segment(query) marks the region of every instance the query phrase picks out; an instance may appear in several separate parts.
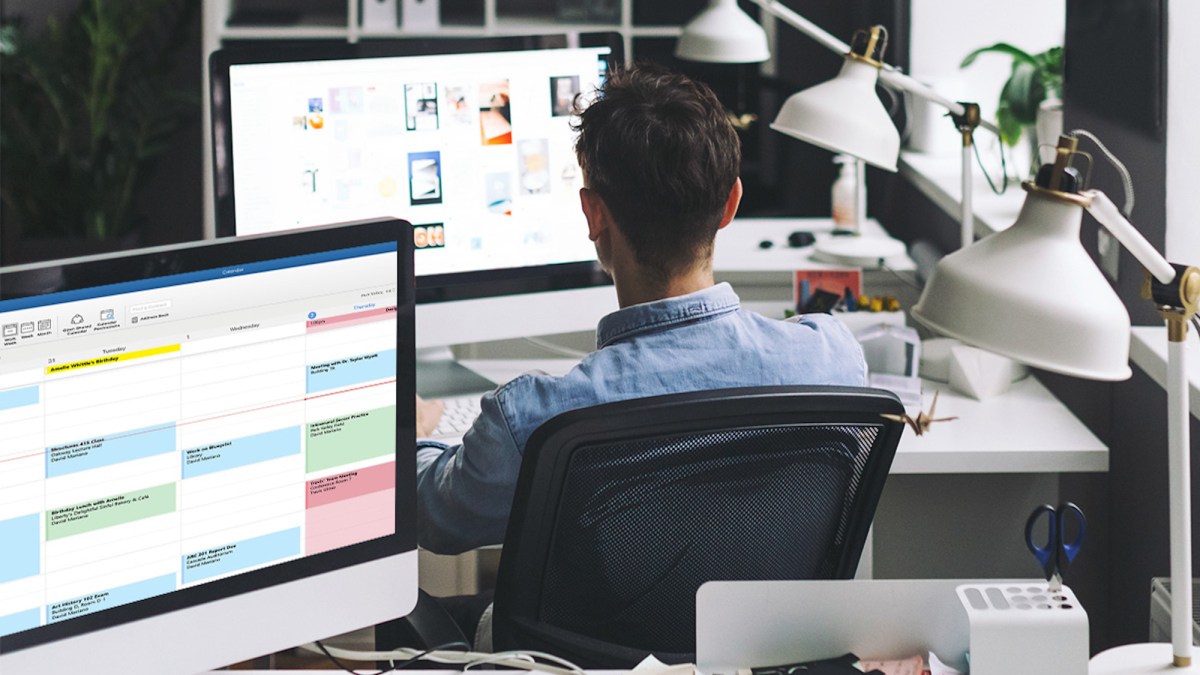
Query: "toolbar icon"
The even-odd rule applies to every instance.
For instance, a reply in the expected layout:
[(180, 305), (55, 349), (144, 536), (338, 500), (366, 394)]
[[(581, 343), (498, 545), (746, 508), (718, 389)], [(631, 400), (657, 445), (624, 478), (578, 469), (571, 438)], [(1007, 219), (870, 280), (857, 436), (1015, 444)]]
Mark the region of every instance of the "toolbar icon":
[(81, 314), (75, 314), (71, 319), (71, 325), (80, 325), (84, 323), (84, 319)]
[(115, 311), (112, 309), (105, 309), (100, 312), (100, 321), (111, 321), (115, 319)]
[(20, 335), (32, 335), (34, 331), (35, 324), (31, 321), (27, 322), (22, 322), (20, 325)]
[(37, 322), (37, 329), (39, 332), (48, 331), (52, 330), (52, 319), (42, 319)]
[(17, 335), (18, 329), (18, 324), (12, 323), (14, 324), (5, 324), (2, 329), (2, 337), (13, 337)]

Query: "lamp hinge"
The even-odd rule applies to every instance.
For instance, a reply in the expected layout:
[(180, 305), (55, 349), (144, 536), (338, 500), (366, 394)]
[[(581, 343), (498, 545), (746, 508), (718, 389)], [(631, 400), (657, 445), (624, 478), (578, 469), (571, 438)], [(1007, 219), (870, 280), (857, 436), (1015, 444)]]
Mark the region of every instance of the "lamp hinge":
[(1200, 268), (1171, 264), (1177, 273), (1170, 283), (1161, 283), (1147, 272), (1142, 289), (1142, 297), (1152, 301), (1168, 326), (1168, 341), (1181, 342), (1186, 339), (1188, 322), (1196, 316), (1200, 298)]

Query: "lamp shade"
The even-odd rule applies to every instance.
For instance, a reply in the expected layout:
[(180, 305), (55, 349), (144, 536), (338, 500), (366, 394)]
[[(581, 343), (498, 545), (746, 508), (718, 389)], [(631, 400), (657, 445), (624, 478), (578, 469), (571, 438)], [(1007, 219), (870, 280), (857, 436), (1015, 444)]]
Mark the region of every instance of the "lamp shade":
[(685, 60), (720, 63), (752, 63), (765, 61), (770, 57), (766, 34), (760, 25), (738, 7), (736, 0), (713, 0), (706, 9), (685, 25), (676, 46), (675, 56)]
[(1025, 185), (1028, 195), (1014, 225), (942, 259), (935, 268), (912, 314), (918, 321), (937, 332), (1044, 370), (1095, 380), (1123, 380), (1132, 374), (1128, 362), (1131, 324), (1127, 310), (1079, 242), (1084, 199)]
[(875, 91), (879, 68), (848, 54), (838, 75), (833, 79), (794, 94), (786, 100), (771, 127), (775, 130), (835, 152), (848, 154), (875, 166), (892, 172), (896, 171), (900, 142), (898, 131)]

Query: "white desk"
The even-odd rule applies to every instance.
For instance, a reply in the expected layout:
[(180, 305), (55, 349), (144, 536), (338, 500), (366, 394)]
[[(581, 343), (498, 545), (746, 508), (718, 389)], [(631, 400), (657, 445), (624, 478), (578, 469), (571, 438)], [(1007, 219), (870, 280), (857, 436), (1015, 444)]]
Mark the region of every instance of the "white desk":
[[(793, 248), (788, 245), (788, 236), (795, 231), (812, 232), (817, 241), (832, 237), (833, 223), (830, 218), (738, 218), (718, 232), (714, 252), (714, 270), (721, 272), (753, 272), (766, 273), (787, 272), (790, 280), (790, 271), (798, 269), (847, 269), (846, 266), (826, 263), (810, 259), (815, 246)], [(915, 269), (913, 262), (907, 255), (899, 255), (884, 260), (889, 268), (906, 271)], [(863, 234), (871, 236), (890, 237), (875, 219), (868, 219), (863, 225)], [(765, 241), (771, 242), (771, 246), (764, 248), (760, 245)]]
[[(1130, 354), (1132, 362), (1147, 373), (1158, 385), (1165, 388), (1167, 379), (1167, 353), (1168, 349), (1167, 332), (1165, 326), (1137, 326), (1132, 328)], [(1200, 353), (1193, 331), (1189, 330), (1188, 337), (1190, 344), (1188, 351), (1188, 374), (1191, 415), (1200, 419)]]
[[(955, 393), (944, 383), (924, 381), (924, 405), (927, 409), (934, 391), (941, 390), (937, 410), (938, 416), (958, 416), (959, 420), (935, 425), (930, 433), (917, 438), (907, 427), (898, 449), (892, 468), (892, 474), (1050, 473), (1107, 471), (1108, 465), (1107, 447), (1037, 381), (1030, 377), (1015, 384), (1007, 394), (982, 402)], [(570, 359), (481, 359), (461, 361), (464, 365), (495, 382), (502, 383), (531, 370), (541, 370), (552, 375), (564, 375), (577, 361)]]
[[(956, 219), (960, 218), (961, 200), (961, 155), (957, 152), (947, 155), (933, 155), (903, 150), (898, 163), (899, 174), (905, 177), (944, 211)], [(972, 163), (973, 177), (972, 206), (975, 214), (974, 231), (976, 237), (982, 237), (1007, 228), (1014, 223), (1024, 201), (1025, 191), (1019, 186), (1010, 184), (1001, 196), (993, 192), (977, 163)], [(999, 166), (997, 161), (995, 167), (989, 166), (993, 181), (998, 184), (1001, 179)]]

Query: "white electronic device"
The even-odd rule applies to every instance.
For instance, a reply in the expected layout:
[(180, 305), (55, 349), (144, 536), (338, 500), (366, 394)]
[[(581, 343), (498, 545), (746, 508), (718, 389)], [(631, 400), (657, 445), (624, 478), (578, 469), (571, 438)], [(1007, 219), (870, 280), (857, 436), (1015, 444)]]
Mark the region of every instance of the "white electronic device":
[[(734, 675), (739, 669), (786, 665), (836, 657), (849, 652), (869, 659), (899, 659), (932, 653), (948, 666), (973, 675), (1085, 675), (1088, 667), (1088, 627), (1086, 614), (1067, 587), (1055, 594), (1045, 594), (1045, 580), (831, 580), (809, 581), (717, 581), (704, 584), (697, 593), (696, 670), (701, 675)], [(989, 593), (992, 588), (998, 589), (1007, 609)], [(985, 601), (973, 600), (976, 591)]]
[(364, 29), (371, 31), (394, 31), (398, 25), (398, 0), (361, 0), (361, 22)]
[(1017, 672), (1026, 675), (1088, 675), (1089, 639), (1087, 614), (1068, 587), (1052, 589), (1045, 582), (1023, 583), (992, 582), (959, 585), (956, 590), (967, 616), (969, 628), (969, 650), (972, 675), (1010, 675)]
[(406, 32), (433, 31), (440, 27), (439, 0), (402, 0), (402, 17), (403, 27)]

